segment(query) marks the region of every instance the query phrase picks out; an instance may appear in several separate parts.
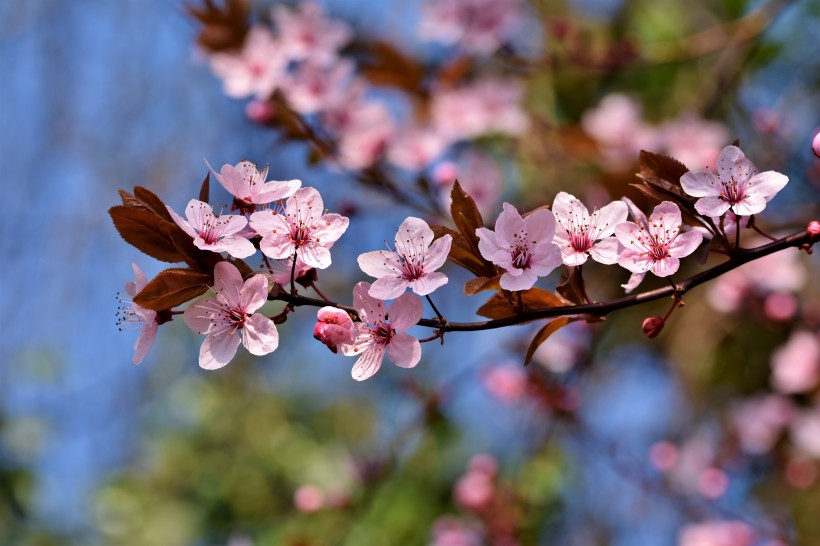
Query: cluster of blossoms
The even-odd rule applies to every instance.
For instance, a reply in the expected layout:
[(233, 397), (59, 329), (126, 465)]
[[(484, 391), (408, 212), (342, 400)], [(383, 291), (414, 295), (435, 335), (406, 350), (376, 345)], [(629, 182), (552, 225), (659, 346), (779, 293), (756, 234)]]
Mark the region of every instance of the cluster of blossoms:
[[(254, 355), (270, 354), (279, 344), (275, 322), (257, 311), (291, 284), (291, 295), (297, 295), (296, 279), (313, 285), (316, 270), (331, 266), (331, 247), (348, 230), (349, 218), (326, 211), (318, 190), (302, 186), (299, 180), (267, 181), (268, 171), (244, 160), (236, 165), (226, 165), (214, 176), (233, 197), (234, 214), (217, 214), (206, 201), (190, 200), (184, 218), (169, 207), (164, 212), (189, 238), (195, 249), (219, 255), (213, 268), (213, 296), (194, 303), (183, 314), (189, 328), (206, 336), (200, 351), (199, 365), (207, 369), (221, 368), (232, 359), (241, 343)], [(667, 278), (680, 268), (680, 259), (692, 254), (705, 238), (701, 229), (684, 230), (679, 205), (664, 200), (647, 217), (627, 198), (591, 211), (570, 193), (557, 193), (550, 210), (539, 209), (522, 216), (514, 206), (505, 202), (493, 230), (481, 226), (474, 230), (478, 253), (497, 271), (499, 288), (513, 292), (527, 291), (562, 264), (579, 270), (590, 259), (606, 265), (618, 264), (633, 273), (626, 290), (634, 289), (648, 272)], [(376, 281), (358, 283), (353, 291), (353, 309), (341, 309), (332, 304), (319, 311), (313, 336), (335, 352), (358, 357), (351, 371), (356, 380), (366, 380), (379, 370), (385, 355), (399, 367), (412, 368), (421, 360), (420, 341), (406, 331), (421, 321), (424, 305), (419, 297), (427, 297), (442, 326), (446, 323), (429, 298), (434, 291), (448, 283), (447, 275), (439, 271), (450, 255), (455, 240), (448, 232), (437, 238), (428, 223), (419, 218), (409, 217), (399, 226), (392, 249), (362, 253), (357, 259), (361, 270)], [(686, 172), (679, 181), (683, 189), (698, 200), (693, 207), (702, 215), (718, 220), (731, 211), (738, 223), (742, 217), (760, 212), (769, 200), (789, 179), (776, 172), (759, 173), (738, 148), (730, 145), (720, 153), (717, 175), (709, 171)], [(123, 310), (123, 321), (145, 324), (136, 347), (135, 362), (141, 361), (156, 334), (157, 325), (170, 319), (170, 309), (158, 314), (136, 304)], [(240, 261), (254, 254), (257, 248), (264, 254), (267, 272), (239, 272)], [(780, 384), (799, 384), (808, 373), (816, 380), (817, 367), (777, 372)], [(146, 278), (135, 265), (136, 280), (125, 287), (132, 298), (146, 286)], [(657, 334), (664, 319), (656, 318), (650, 337)], [(634, 222), (626, 220), (631, 210)], [(231, 258), (222, 261), (222, 252)]]
[[(518, 136), (527, 130), (530, 121), (523, 109), (524, 87), (515, 80), (479, 74), (471, 81), (432, 81), (422, 106), (418, 97), (406, 96), (408, 108), (391, 108), (379, 95), (379, 89), (356, 71), (356, 61), (342, 52), (353, 40), (353, 30), (344, 22), (327, 18), (316, 2), (302, 2), (295, 11), (279, 4), (271, 10), (275, 31), (264, 25), (252, 25), (240, 49), (214, 52), (210, 57), (211, 69), (222, 80), (225, 93), (232, 98), (253, 98), (246, 109), (250, 119), (263, 124), (272, 122), (279, 106), (274, 97), (282, 97), (286, 105), (333, 142), (332, 159), (343, 168), (355, 170), (365, 169), (383, 160), (390, 165), (413, 172), (434, 170), (443, 187), (455, 180), (454, 164), (469, 169), (477, 152), (460, 152), (453, 146), (487, 135)], [(523, 17), (521, 1), (450, 0), (425, 4), (419, 35), (425, 40), (460, 46), (465, 53), (480, 55), (493, 53), (509, 40)], [(483, 185), (486, 200), (495, 204), (498, 193), (493, 184)], [(397, 114), (400, 110), (414, 110), (411, 120)], [(483, 156), (484, 163), (493, 161)]]

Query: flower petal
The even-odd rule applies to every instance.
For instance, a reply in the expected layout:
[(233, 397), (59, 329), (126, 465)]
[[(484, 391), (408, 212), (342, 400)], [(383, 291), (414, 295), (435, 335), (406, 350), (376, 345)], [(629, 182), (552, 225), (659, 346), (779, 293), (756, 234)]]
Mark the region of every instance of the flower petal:
[(734, 213), (739, 216), (750, 216), (762, 212), (765, 208), (767, 203), (766, 198), (761, 195), (747, 195), (744, 200), (731, 207)]
[(695, 207), (698, 213), (710, 217), (718, 217), (724, 214), (731, 206), (728, 202), (723, 200), (718, 197), (705, 197), (700, 199), (695, 203)]
[(646, 273), (632, 273), (626, 284), (622, 284), (621, 287), (624, 288), (626, 293), (630, 293), (639, 286), (645, 277)]
[(297, 250), (297, 256), (303, 261), (305, 265), (318, 269), (324, 269), (330, 266), (332, 262), (330, 250), (321, 244), (312, 243), (299, 247)]
[(440, 287), (448, 283), (448, 277), (444, 273), (438, 272), (431, 272), (411, 282), (410, 285), (415, 293), (421, 296), (425, 296), (430, 294)]
[(537, 280), (538, 276), (529, 269), (527, 270), (523, 270), (520, 275), (516, 276), (512, 275), (509, 271), (503, 274), (500, 279), (500, 286), (504, 289), (514, 291), (526, 290), (532, 287)]
[(551, 211), (542, 209), (534, 212), (526, 217), (524, 221), (526, 227), (527, 237), (531, 244), (535, 245), (542, 241), (552, 241), (556, 230), (556, 223), (554, 215)]
[(710, 170), (703, 170), (695, 172), (689, 171), (682, 176), (680, 180), (681, 186), (688, 195), (696, 197), (719, 196), (721, 185), (717, 177)]
[(619, 245), (617, 239), (614, 237), (606, 237), (594, 245), (592, 249), (589, 252), (590, 256), (596, 261), (600, 263), (609, 265), (617, 263), (618, 257), (618, 249)]
[(202, 230), (209, 218), (213, 216), (213, 209), (209, 204), (195, 199), (191, 199), (185, 209), (186, 217), (191, 226), (198, 232)]
[(358, 358), (351, 371), (351, 375), (355, 381), (363, 381), (373, 376), (381, 367), (384, 356), (385, 348), (379, 344), (373, 344)]
[[(259, 313), (255, 313), (246, 320), (243, 330), (243, 335), (242, 340), (243, 344), (250, 353), (257, 356), (262, 356), (271, 353), (277, 349), (279, 341), (279, 336), (274, 322), (270, 319)], [(256, 276), (265, 279), (261, 274)]]
[(166, 208), (175, 223), (186, 233), (193, 238), (197, 237), (197, 233), (187, 221), (180, 216), (170, 207), (166, 205)]
[[(283, 181), (270, 181), (263, 184), (257, 193), (251, 196), (251, 202), (255, 204), (265, 204), (287, 198), (293, 195), (301, 186), (302, 182), (298, 179)], [(260, 176), (261, 180), (264, 180), (265, 176)]]
[(717, 164), (717, 168), (720, 179), (725, 182), (733, 180), (740, 182), (745, 181), (754, 173), (755, 169), (753, 164), (746, 158), (744, 153), (736, 146), (727, 146), (720, 153)]
[(786, 186), (789, 180), (787, 176), (774, 171), (767, 171), (753, 176), (748, 183), (748, 194), (759, 195), (767, 198), (767, 201)]
[(325, 245), (337, 241), (345, 232), (349, 225), (349, 219), (336, 213), (329, 213), (316, 220), (315, 225), (311, 232), (312, 237), (319, 243)]
[(294, 255), (295, 246), (286, 235), (274, 234), (264, 234), (260, 244), (260, 250), (267, 256), (274, 259), (289, 259)]
[(286, 214), (292, 218), (297, 218), (306, 223), (310, 223), (318, 221), (321, 217), (324, 211), (323, 201), (319, 193), (315, 188), (309, 187), (302, 187), (295, 192), (287, 201), (286, 206)]
[(377, 279), (372, 285), (369, 291), (369, 296), (382, 300), (392, 300), (404, 294), (408, 286), (410, 286), (410, 282), (401, 277), (394, 275), (387, 275)]
[(397, 276), (400, 269), (400, 265), (398, 257), (394, 252), (384, 251), (373, 251), (358, 255), (357, 261), (361, 270), (368, 275), (379, 278), (389, 275), (392, 276)]
[(213, 370), (221, 368), (230, 362), (235, 355), (238, 347), (241, 342), (241, 335), (237, 332), (227, 333), (227, 332), (215, 336), (211, 335), (207, 335), (200, 348), (199, 361), (199, 366), (204, 369)]
[(373, 323), (383, 322), (386, 311), (385, 302), (368, 294), (372, 284), (365, 282), (358, 282), (353, 289), (353, 307), (358, 310), (362, 319), (368, 322)]
[(526, 230), (526, 225), (524, 220), (514, 206), (505, 202), (503, 205), (503, 210), (496, 221), (495, 228), (498, 244), (502, 246), (507, 246), (513, 239), (517, 235)]
[(157, 334), (158, 326), (156, 320), (149, 321), (151, 322), (146, 321), (134, 345), (134, 350), (133, 363), (136, 365), (140, 364), (143, 360), (154, 342)]
[(390, 321), (390, 325), (398, 332), (402, 332), (417, 324), (422, 317), (423, 309), (423, 305), (421, 299), (414, 295), (409, 293), (405, 293), (394, 301), (388, 308), (388, 313)]
[(670, 201), (664, 201), (655, 207), (652, 214), (648, 220), (651, 225), (660, 227), (667, 236), (672, 237), (680, 230), (682, 220), (679, 207), (674, 203)]
[(240, 291), (240, 305), (246, 313), (253, 313), (261, 307), (267, 300), (269, 287), (267, 278), (263, 274), (258, 274), (246, 281)]
[(615, 227), (620, 223), (626, 221), (628, 214), (628, 206), (622, 201), (615, 201), (594, 212), (591, 221), (594, 225), (590, 225), (590, 229), (596, 229), (597, 233), (596, 238), (601, 239), (614, 234)]
[(218, 245), (232, 257), (242, 259), (246, 258), (254, 254), (256, 250), (252, 243), (247, 239), (237, 235), (225, 238), (219, 242)]
[(132, 263), (132, 268), (134, 275), (135, 279), (134, 289), (135, 287), (135, 294), (128, 294), (133, 297), (135, 295), (145, 287), (147, 283), (147, 277), (141, 269), (136, 263)]
[(421, 350), (420, 343), (418, 339), (406, 333), (399, 333), (392, 338), (387, 346), (386, 350), (388, 358), (397, 366), (404, 368), (412, 368), (416, 366), (420, 360), (421, 354)]
[(633, 251), (625, 248), (618, 256), (618, 264), (621, 266), (634, 273), (644, 273), (650, 270), (653, 262), (642, 253)]
[(479, 238), (479, 242), (478, 246), (481, 254), (485, 259), (496, 263), (493, 259), (493, 257), (503, 250), (500, 245), (497, 234), (487, 228), (481, 228), (476, 229), (476, 234)]
[(650, 267), (650, 269), (657, 277), (666, 277), (675, 273), (679, 268), (680, 263), (678, 258), (672, 256), (668, 256), (662, 259), (654, 261)]
[(212, 317), (214, 313), (218, 312), (221, 306), (215, 297), (208, 297), (195, 302), (188, 306), (183, 314), (183, 320), (188, 327), (197, 334), (208, 334), (212, 325)]
[(441, 267), (446, 261), (451, 249), (453, 240), (451, 235), (447, 234), (433, 242), (425, 253), (424, 260), (424, 267), (425, 271), (434, 271)]
[(670, 244), (668, 250), (670, 255), (676, 258), (682, 258), (691, 254), (696, 250), (703, 240), (703, 235), (701, 232), (692, 230), (679, 234)]
[(214, 289), (220, 301), (235, 307), (240, 305), (240, 292), (244, 285), (244, 282), (238, 269), (232, 264), (226, 261), (220, 261), (214, 268)]
[(394, 240), (397, 252), (404, 255), (411, 254), (410, 250), (404, 250), (409, 245), (409, 249), (415, 249), (419, 246), (425, 249), (430, 246), (433, 240), (434, 234), (432, 230), (424, 220), (414, 217), (407, 217), (399, 227)]

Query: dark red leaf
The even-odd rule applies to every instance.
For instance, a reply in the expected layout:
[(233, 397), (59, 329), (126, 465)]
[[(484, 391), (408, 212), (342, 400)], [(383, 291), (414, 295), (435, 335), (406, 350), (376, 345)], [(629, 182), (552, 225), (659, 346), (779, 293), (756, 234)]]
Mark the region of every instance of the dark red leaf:
[(173, 268), (162, 271), (143, 288), (134, 298), (134, 303), (148, 309), (159, 311), (173, 308), (197, 297), (206, 292), (213, 283), (213, 276), (201, 272), (188, 269)]

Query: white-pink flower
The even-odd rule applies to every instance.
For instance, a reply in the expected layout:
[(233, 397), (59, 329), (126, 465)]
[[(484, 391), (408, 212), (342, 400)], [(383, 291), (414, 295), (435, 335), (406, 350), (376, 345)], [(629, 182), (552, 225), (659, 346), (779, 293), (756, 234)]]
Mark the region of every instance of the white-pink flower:
[(359, 267), (367, 274), (377, 278), (370, 289), (370, 296), (384, 300), (397, 299), (409, 286), (417, 295), (426, 296), (448, 282), (447, 275), (436, 271), (446, 262), (452, 243), (452, 237), (448, 234), (434, 241), (434, 233), (425, 221), (414, 217), (409, 217), (402, 222), (395, 236), (395, 251), (377, 251), (360, 254), (358, 258)]
[(685, 113), (677, 118), (663, 123), (658, 129), (661, 146), (666, 153), (691, 169), (699, 169), (709, 167), (714, 167), (720, 151), (730, 137), (724, 125), (716, 121), (706, 120), (693, 113)]
[(323, 110), (321, 114), (322, 123), (338, 140), (337, 160), (342, 166), (356, 170), (365, 168), (375, 163), (384, 153), (395, 131), (395, 125), (387, 109), (382, 103), (363, 98), (364, 90), (363, 85), (354, 85), (348, 90), (346, 99), (332, 108)]
[(251, 354), (259, 356), (268, 354), (276, 350), (279, 340), (278, 332), (273, 321), (261, 314), (255, 312), (267, 301), (268, 291), (268, 282), (264, 275), (260, 274), (255, 275), (245, 282), (237, 268), (229, 262), (221, 261), (214, 268), (214, 288), (215, 296), (205, 298), (190, 305), (184, 312), (184, 321), (193, 331), (206, 336), (201, 346), (199, 356), (199, 365), (204, 369), (212, 370), (220, 368), (229, 363), (236, 353), (241, 342)]
[(298, 10), (294, 11), (282, 5), (275, 5), (272, 10), (272, 15), (279, 33), (282, 51), (288, 59), (299, 61), (309, 60), (323, 64), (331, 62), (337, 58), (339, 50), (349, 42), (353, 34), (349, 26), (344, 22), (331, 20), (325, 17), (320, 5), (313, 1), (299, 3)]
[(820, 341), (817, 334), (809, 331), (797, 331), (792, 334), (786, 344), (776, 349), (772, 354), (771, 360), (772, 372), (772, 386), (779, 392), (786, 394), (806, 392), (814, 388), (820, 380)]
[(553, 241), (557, 244), (561, 250), (564, 264), (571, 266), (579, 266), (586, 262), (588, 256), (603, 264), (615, 264), (618, 259), (618, 241), (613, 236), (616, 225), (626, 220), (628, 213), (627, 205), (620, 201), (613, 202), (590, 214), (586, 206), (572, 195), (565, 192), (559, 192), (556, 196), (552, 207), (552, 211), (558, 224)]
[(283, 86), (283, 90), (289, 105), (296, 111), (302, 114), (309, 115), (328, 109), (343, 107), (347, 94), (346, 90), (351, 79), (354, 69), (352, 61), (344, 59), (332, 64), (320, 64), (310, 61), (301, 63), (294, 73), (287, 78)]
[(214, 53), (210, 60), (212, 71), (222, 80), (225, 94), (233, 98), (244, 98), (252, 95), (261, 100), (268, 99), (281, 84), (286, 74), (288, 60), (279, 44), (269, 30), (261, 26), (255, 26), (250, 29), (240, 52)]
[(720, 216), (730, 209), (739, 216), (748, 216), (759, 213), (764, 210), (767, 202), (788, 183), (788, 177), (774, 171), (759, 173), (754, 165), (748, 160), (740, 149), (734, 146), (727, 146), (722, 150), (718, 159), (717, 175), (707, 170), (685, 173), (680, 181), (684, 191), (691, 196), (700, 198), (695, 205), (696, 210), (701, 214), (708, 216)]
[(457, 178), (463, 190), (473, 198), (479, 211), (483, 214), (488, 214), (497, 207), (503, 182), (501, 170), (496, 162), (489, 157), (474, 151), (470, 151), (460, 157), (457, 163), (449, 161), (443, 162), (436, 166), (432, 173), (433, 181), (437, 183), (441, 191), (441, 198), (445, 208), (449, 211), (451, 200), (451, 190)]
[(755, 538), (751, 528), (743, 522), (737, 521), (710, 521), (694, 524), (689, 524), (682, 527), (678, 537), (678, 546), (750, 546)]
[(562, 263), (562, 256), (559, 247), (552, 242), (555, 234), (556, 224), (553, 213), (547, 210), (538, 210), (523, 218), (513, 205), (504, 202), (502, 212), (497, 219), (494, 232), (485, 227), (476, 230), (479, 240), (479, 250), (484, 258), (503, 268), (506, 272), (501, 276), (500, 284), (503, 289), (516, 291), (530, 289), (539, 277), (547, 275)]
[(193, 199), (188, 202), (185, 212), (187, 221), (178, 215), (171, 207), (166, 207), (174, 221), (189, 235), (193, 238), (194, 244), (197, 248), (219, 253), (226, 252), (232, 256), (240, 259), (248, 257), (255, 253), (254, 245), (240, 233), (248, 223), (247, 219), (240, 215), (215, 215), (211, 206), (207, 203)]
[(390, 144), (387, 153), (387, 159), (394, 165), (410, 170), (416, 171), (426, 168), (444, 153), (451, 143), (432, 127), (413, 125), (404, 128), (395, 135)]
[(737, 434), (740, 444), (744, 451), (755, 454), (762, 454), (767, 452), (775, 445), (783, 430), (792, 419), (795, 413), (795, 409), (790, 399), (779, 395), (767, 394), (744, 400), (735, 405), (730, 412), (730, 420)]
[(515, 30), (521, 25), (523, 12), (521, 0), (428, 0), (423, 4), (422, 19), (418, 30), (422, 38), (450, 45), (457, 44), (467, 52), (486, 55), (492, 54), (508, 40), (513, 37)]
[[(119, 329), (123, 330), (123, 325), (137, 325), (141, 329), (134, 346), (133, 364), (140, 364), (146, 355), (155, 340), (158, 328), (157, 312), (132, 303), (131, 305), (119, 309), (117, 313)], [(124, 289), (129, 298), (133, 298), (147, 285), (147, 278), (141, 269), (136, 263), (132, 263), (135, 280), (126, 283)]]
[(287, 259), (295, 254), (305, 265), (319, 269), (327, 268), (331, 264), (330, 245), (339, 239), (348, 227), (349, 219), (338, 214), (324, 214), (324, 204), (318, 191), (310, 187), (303, 187), (296, 191), (286, 202), (284, 212), (274, 209), (255, 212), (250, 217), (250, 226), (263, 237), (259, 247), (265, 255), (275, 259)]
[(326, 345), (332, 352), (336, 353), (338, 345), (351, 344), (354, 342), (356, 329), (354, 324), (348, 313), (344, 310), (329, 306), (320, 308), (317, 314), (317, 322), (314, 328), (314, 338)]
[(581, 121), (581, 126), (586, 133), (596, 140), (604, 160), (604, 167), (614, 171), (619, 171), (636, 163), (641, 149), (655, 149), (658, 139), (656, 130), (643, 121), (639, 102), (629, 96), (615, 93), (605, 96), (597, 106), (584, 112)]
[(676, 272), (680, 264), (679, 259), (693, 253), (700, 244), (703, 238), (702, 234), (697, 231), (680, 232), (682, 226), (680, 209), (673, 202), (665, 201), (655, 207), (652, 214), (643, 225), (627, 221), (618, 224), (615, 229), (615, 235), (623, 248), (618, 257), (618, 264), (634, 273), (643, 273), (650, 271), (660, 277), (666, 277)]
[(208, 163), (209, 167), (220, 184), (244, 206), (267, 204), (291, 196), (301, 185), (301, 181), (297, 179), (285, 181), (267, 181), (268, 167), (260, 171), (254, 163), (243, 160), (236, 165), (224, 164), (219, 174)]
[[(405, 294), (396, 299), (388, 308), (384, 301), (369, 295), (370, 283), (360, 282), (353, 289), (353, 307), (357, 309), (361, 322), (356, 322), (356, 339), (352, 344), (339, 346), (341, 352), (346, 356), (360, 356), (352, 368), (351, 376), (358, 381), (362, 381), (372, 376), (380, 369), (385, 353), (392, 362), (401, 368), (412, 368), (418, 364), (421, 354), (421, 348), (418, 339), (406, 333), (408, 329), (418, 323), (422, 316), (423, 306), (419, 298), (411, 294)], [(389, 310), (389, 322), (387, 318)]]

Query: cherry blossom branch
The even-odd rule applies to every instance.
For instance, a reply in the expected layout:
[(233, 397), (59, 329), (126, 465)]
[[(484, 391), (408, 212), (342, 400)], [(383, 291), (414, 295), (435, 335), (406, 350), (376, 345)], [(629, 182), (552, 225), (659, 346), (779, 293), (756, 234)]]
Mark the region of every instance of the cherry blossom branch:
[[(705, 283), (745, 264), (785, 249), (795, 247), (809, 251), (818, 238), (807, 229), (754, 249), (741, 249), (726, 261), (673, 285), (603, 302), (563, 306), (531, 310), (505, 318), (472, 322), (447, 322), (443, 324), (439, 319), (422, 319), (418, 322), (419, 326), (434, 328), (444, 332), (459, 331), (474, 331), (487, 330), (523, 324), (535, 320), (574, 315), (605, 316), (613, 311), (672, 296), (678, 298), (693, 288)], [(280, 292), (269, 299), (284, 301), (294, 306), (312, 306), (316, 307), (333, 306), (358, 316), (357, 310), (353, 307), (314, 298)]]

